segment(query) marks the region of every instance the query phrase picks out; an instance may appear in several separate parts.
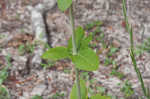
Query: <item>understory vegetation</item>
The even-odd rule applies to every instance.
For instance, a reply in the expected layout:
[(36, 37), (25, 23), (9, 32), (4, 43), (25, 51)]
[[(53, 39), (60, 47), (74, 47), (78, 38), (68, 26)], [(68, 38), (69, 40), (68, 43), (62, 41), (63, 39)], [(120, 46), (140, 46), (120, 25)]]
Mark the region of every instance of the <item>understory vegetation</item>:
[[(66, 73), (71, 74), (71, 72), (75, 73), (75, 79), (69, 97), (69, 99), (134, 99), (133, 96), (135, 93), (134, 89), (131, 84), (129, 79), (126, 79), (126, 75), (122, 72), (120, 70), (117, 62), (115, 59), (117, 56), (117, 54), (120, 50), (120, 46), (115, 44), (112, 41), (108, 42), (107, 39), (108, 39), (107, 35), (103, 32), (102, 28), (104, 24), (101, 20), (97, 20), (92, 22), (87, 22), (89, 23), (84, 26), (79, 26), (75, 27), (74, 8), (74, 2), (71, 0), (57, 0), (57, 4), (59, 9), (63, 13), (67, 11), (70, 13), (66, 14), (69, 16), (71, 28), (72, 28), (72, 35), (68, 41), (68, 45), (66, 46), (59, 46), (52, 48), (47, 45), (49, 44), (44, 44), (46, 50), (41, 57), (44, 61), (45, 62), (40, 65), (45, 69), (54, 67), (56, 62), (59, 61), (64, 60), (71, 61), (73, 64), (73, 71), (70, 70), (72, 69), (64, 68), (63, 72)], [(122, 7), (124, 18), (125, 24), (125, 28), (128, 33), (130, 37), (130, 45), (129, 52), (136, 75), (141, 87), (141, 92), (143, 92), (143, 96), (138, 97), (138, 99), (150, 99), (150, 91), (148, 87), (146, 87), (145, 83), (144, 83), (142, 75), (139, 68), (138, 69), (136, 58), (137, 57), (141, 55), (145, 52), (149, 52), (150, 50), (150, 38), (147, 39), (142, 42), (142, 44), (136, 45), (134, 45), (134, 35), (132, 26), (128, 20), (128, 18), (126, 9), (126, 1), (128, 0), (122, 0)], [(115, 77), (118, 79), (122, 80), (123, 84), (122, 86), (120, 83), (117, 84), (120, 89), (120, 91), (123, 95), (125, 97), (121, 98), (118, 98), (118, 97), (108, 93), (108, 89), (103, 86), (99, 83), (97, 79), (93, 78), (92, 77), (93, 72), (99, 70), (99, 66), (110, 67), (111, 67), (111, 71), (108, 75), (111, 77)], [(11, 58), (12, 56), (8, 54), (5, 58), (6, 63), (4, 67), (0, 62), (0, 99), (11, 99), (11, 94), (10, 96), (9, 89), (5, 86), (5, 82), (6, 82), (9, 75), (9, 67), (10, 69), (12, 65), (11, 62)], [(34, 51), (37, 44), (37, 42), (33, 42), (35, 43), (21, 45), (17, 48), (20, 56), (22, 56), (26, 54), (27, 53), (31, 55)], [(54, 95), (49, 97), (49, 99), (59, 99), (60, 97), (64, 97), (64, 93), (62, 93), (56, 92)], [(31, 99), (43, 99), (43, 97), (39, 95), (36, 95), (31, 97)], [(99, 55), (103, 55), (104, 59), (104, 60), (99, 59)], [(0, 39), (4, 37), (1, 34)]]

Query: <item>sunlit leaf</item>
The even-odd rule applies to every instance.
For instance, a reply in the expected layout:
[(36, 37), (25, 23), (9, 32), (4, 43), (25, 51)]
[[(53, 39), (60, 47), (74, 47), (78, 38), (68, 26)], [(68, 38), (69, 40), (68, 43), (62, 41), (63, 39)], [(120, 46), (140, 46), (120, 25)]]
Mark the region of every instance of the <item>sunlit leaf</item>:
[(71, 6), (72, 2), (72, 0), (57, 0), (58, 7), (61, 11), (65, 11)]
[(95, 52), (91, 49), (89, 48), (85, 49), (81, 49), (78, 53), (77, 55), (72, 56), (72, 61), (75, 65), (76, 67), (82, 70), (90, 71), (94, 71), (98, 69), (99, 65), (99, 59)]
[(56, 61), (62, 59), (68, 58), (69, 56), (69, 54), (67, 48), (63, 47), (57, 47), (55, 48), (51, 48), (42, 55), (42, 58), (45, 59), (50, 59)]

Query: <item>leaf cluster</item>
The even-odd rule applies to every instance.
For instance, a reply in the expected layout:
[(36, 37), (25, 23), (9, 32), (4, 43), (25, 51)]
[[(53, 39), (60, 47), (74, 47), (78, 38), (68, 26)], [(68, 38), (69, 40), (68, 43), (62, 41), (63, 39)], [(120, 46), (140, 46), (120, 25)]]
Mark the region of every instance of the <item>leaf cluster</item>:
[[(63, 59), (67, 59), (65, 58), (72, 60), (72, 61), (74, 64), (76, 69), (87, 71), (94, 71), (98, 69), (99, 63), (99, 59), (95, 52), (89, 47), (89, 44), (92, 39), (92, 35), (88, 35), (86, 38), (84, 34), (84, 29), (81, 27), (77, 27), (76, 31), (75, 29), (75, 34), (72, 36), (75, 36), (75, 40), (74, 38), (70, 38), (68, 41), (68, 46), (66, 47), (57, 47), (48, 49), (42, 56), (43, 59), (49, 59), (55, 61)], [(74, 84), (70, 95), (70, 99), (88, 99), (88, 91), (86, 87), (86, 82), (84, 80), (80, 79), (79, 81), (77, 80), (78, 81)], [(62, 11), (64, 12), (65, 11), (72, 5), (72, 0), (57, 0), (58, 8)], [(99, 94), (96, 95), (91, 97), (90, 99), (111, 99), (108, 97), (102, 96)], [(73, 46), (72, 42), (76, 42), (75, 43), (77, 49), (77, 53), (75, 56), (72, 51), (73, 50)], [(102, 23), (97, 22), (96, 24), (98, 25)], [(81, 98), (80, 96), (79, 94), (81, 94)], [(79, 83), (79, 85), (77, 84), (76, 83)], [(71, 20), (73, 20), (72, 18)], [(73, 27), (74, 29), (74, 26)], [(78, 76), (78, 73), (77, 74)], [(78, 92), (79, 91), (81, 92)]]
[(77, 47), (77, 51), (78, 51), (77, 55), (73, 55), (72, 52), (72, 39), (71, 37), (68, 41), (68, 46), (66, 47), (58, 47), (47, 49), (49, 50), (45, 52), (42, 56), (43, 59), (49, 59), (55, 61), (63, 59), (67, 59), (65, 58), (72, 60), (72, 61), (75, 65), (75, 67), (81, 70), (90, 71), (94, 71), (98, 69), (99, 63), (99, 59), (95, 52), (91, 49), (88, 45), (92, 39), (92, 36), (90, 35), (86, 37), (84, 35), (84, 31), (82, 27), (77, 27), (76, 31), (75, 32), (76, 39), (75, 40)]

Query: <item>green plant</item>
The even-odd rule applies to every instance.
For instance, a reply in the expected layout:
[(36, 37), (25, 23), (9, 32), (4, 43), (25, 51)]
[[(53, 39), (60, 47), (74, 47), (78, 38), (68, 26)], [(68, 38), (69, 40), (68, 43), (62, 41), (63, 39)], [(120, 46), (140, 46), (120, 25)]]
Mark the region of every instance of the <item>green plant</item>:
[(27, 43), (26, 46), (26, 51), (29, 53), (33, 53), (35, 48), (35, 46), (36, 45), (32, 44)]
[(88, 32), (90, 32), (87, 34), (91, 35), (92, 39), (92, 41), (95, 41), (91, 43), (88, 45), (92, 48), (97, 48), (99, 42), (100, 43), (101, 41), (103, 48), (106, 48), (107, 46), (104, 40), (105, 38), (104, 39), (105, 36), (101, 29), (101, 27), (103, 24), (103, 22), (98, 20), (97, 21), (93, 21), (88, 23), (88, 24), (85, 25), (84, 29)]
[(89, 74), (91, 72), (81, 72), (81, 78), (87, 82), (88, 82), (88, 86), (87, 87), (88, 93), (90, 96), (96, 93), (100, 93), (102, 95), (106, 95), (106, 88), (103, 87), (98, 85), (98, 81), (94, 78), (91, 78)]
[[(92, 36), (90, 35), (86, 37), (85, 35), (84, 37), (84, 29), (81, 27), (77, 27), (75, 30), (75, 26), (73, 12), (72, 0), (57, 0), (57, 3), (60, 10), (64, 12), (65, 11), (68, 9), (69, 9), (69, 15), (72, 28), (72, 36), (69, 40), (68, 42), (68, 46), (66, 47), (57, 47), (48, 49), (42, 56), (43, 59), (50, 59), (54, 61), (60, 60), (63, 59), (67, 59), (65, 58), (72, 60), (73, 63), (75, 67), (76, 78), (76, 82), (74, 84), (70, 95), (70, 99), (86, 99), (88, 98), (88, 94), (86, 86), (86, 82), (84, 80), (80, 79), (80, 70), (89, 71), (94, 71), (98, 69), (99, 65), (99, 59), (95, 52), (88, 46), (90, 41), (92, 40)], [(101, 23), (96, 23), (99, 24)], [(94, 99), (93, 97), (92, 99)]]
[(64, 71), (63, 69), (64, 73), (68, 74), (72, 72), (71, 71), (70, 69), (64, 69)]
[(0, 99), (11, 99), (8, 91), (6, 87), (2, 85), (0, 85)]
[(126, 29), (130, 36), (130, 55), (134, 68), (135, 71), (140, 82), (141, 86), (143, 92), (145, 97), (148, 99), (150, 99), (150, 95), (149, 95), (147, 90), (148, 90), (145, 86), (141, 73), (138, 67), (137, 68), (136, 58), (135, 60), (135, 55), (134, 51), (135, 53), (134, 45), (133, 34), (133, 30), (131, 25), (129, 25), (127, 14), (126, 8), (126, 4), (125, 1), (127, 0), (123, 0), (123, 12), (125, 20), (126, 25)]
[(111, 64), (112, 64), (113, 60), (111, 58), (107, 57), (106, 57), (104, 61), (104, 65), (107, 66)]
[(141, 45), (138, 45), (134, 52), (136, 52), (134, 53), (138, 56), (142, 54), (146, 51), (146, 52), (150, 52), (150, 38), (146, 39), (145, 41), (143, 41)]
[[(98, 21), (94, 21), (87, 24), (86, 25), (84, 29), (88, 32), (90, 32), (89, 35), (91, 35), (92, 39), (93, 40), (96, 36), (96, 40), (99, 40), (97, 41), (101, 40), (101, 39), (100, 35), (99, 37), (97, 37), (102, 31), (101, 30), (101, 26), (103, 23), (101, 21), (97, 20)], [(103, 33), (102, 32), (102, 34), (103, 34)], [(91, 43), (91, 45), (92, 45), (92, 44)]]
[(88, 73), (90, 72), (81, 72), (80, 75), (82, 79), (89, 80), (89, 74)]
[(47, 68), (54, 66), (55, 62), (50, 60), (47, 60), (46, 63), (40, 63), (41, 66), (46, 69)]
[[(75, 40), (78, 45), (78, 54), (74, 55), (73, 55), (71, 50), (72, 48), (72, 43), (70, 42), (72, 38), (70, 39), (68, 43), (68, 47), (67, 48), (65, 47), (61, 47), (51, 48), (43, 54), (42, 58), (46, 59), (50, 59), (54, 61), (56, 61), (62, 59), (68, 58), (72, 60), (72, 61), (75, 65), (75, 67), (81, 70), (90, 71), (96, 70), (98, 69), (99, 61), (98, 56), (96, 56), (96, 54), (92, 49), (88, 47), (88, 44), (87, 43), (91, 40), (88, 40), (88, 37), (87, 37), (82, 36), (83, 35), (85, 35), (82, 33), (84, 33), (83, 29), (80, 27), (78, 27), (75, 32), (76, 32), (76, 37), (80, 37)], [(76, 95), (76, 88), (77, 90), (76, 84), (75, 84), (72, 91), (71, 95), (71, 97), (73, 97), (72, 95)], [(85, 83), (80, 83), (82, 84), (81, 89), (81, 93), (83, 88), (84, 91), (85, 90), (86, 90), (84, 86)], [(95, 59), (95, 60), (91, 62), (90, 59), (91, 61), (94, 57)], [(71, 98), (71, 99), (75, 99), (76, 98)], [(81, 35), (82, 37), (81, 39)], [(81, 99), (83, 99), (82, 97)]]
[(43, 99), (42, 96), (38, 95), (36, 95), (31, 98), (32, 99)]
[(116, 76), (120, 79), (123, 79), (125, 77), (123, 73), (117, 71), (117, 69), (113, 68), (111, 74), (112, 75)]
[(57, 92), (52, 96), (48, 98), (53, 99), (58, 99), (64, 97), (64, 93), (59, 93)]
[(95, 21), (88, 23), (85, 27), (85, 29), (88, 30), (93, 29), (91, 28), (96, 27), (97, 28), (95, 32), (98, 30), (98, 32), (101, 32), (99, 28), (103, 23), (102, 22), (98, 20), (99, 21)]
[(121, 89), (122, 92), (124, 93), (126, 98), (127, 98), (133, 95), (134, 94), (134, 90), (132, 89), (132, 85), (130, 84), (128, 80), (126, 80), (122, 88)]
[(3, 68), (0, 72), (0, 85), (6, 80), (8, 76), (8, 72), (7, 71), (8, 69), (7, 68)]
[(28, 43), (24, 45), (20, 45), (18, 48), (19, 53), (20, 55), (24, 55), (26, 53), (33, 53), (35, 46), (34, 44), (30, 44)]
[(102, 44), (102, 46), (104, 49), (107, 48), (107, 45), (105, 41), (104, 42), (105, 37), (104, 39), (105, 36), (103, 32), (97, 37), (97, 41), (98, 39)]
[(114, 54), (118, 51), (118, 48), (111, 46), (113, 47), (110, 47), (109, 51), (108, 56), (112, 56)]
[(6, 79), (7, 79), (8, 75), (8, 70), (11, 65), (10, 59), (10, 55), (9, 55), (5, 57), (5, 59), (7, 63), (7, 65), (1, 70), (0, 71), (0, 84), (1, 86)]
[(98, 86), (97, 89), (99, 92), (100, 93), (103, 95), (106, 93), (106, 88), (102, 87), (103, 86)]
[(98, 47), (97, 46), (97, 44), (95, 43), (91, 44), (89, 44), (89, 47), (94, 48)]
[(2, 51), (2, 47), (0, 45), (0, 53)]
[(2, 39), (6, 37), (6, 35), (2, 34), (0, 34), (0, 39)]
[(104, 65), (107, 66), (111, 64), (114, 65), (116, 65), (116, 63), (113, 59), (113, 55), (115, 55), (115, 54), (118, 50), (118, 48), (111, 46), (110, 45), (109, 51), (106, 56), (105, 60), (104, 61)]
[(93, 96), (92, 95), (90, 99), (110, 99), (110, 97), (106, 96), (102, 96), (101, 94), (97, 94)]
[(25, 53), (25, 49), (24, 51), (25, 47), (24, 45), (20, 45), (18, 49), (20, 55), (23, 55)]
[(8, 70), (11, 65), (10, 59), (10, 55), (9, 55), (5, 57), (5, 59), (7, 63), (7, 65), (1, 70), (0, 71), (0, 99), (10, 99), (10, 97), (9, 93), (7, 89), (3, 84), (3, 82), (7, 79), (8, 75)]

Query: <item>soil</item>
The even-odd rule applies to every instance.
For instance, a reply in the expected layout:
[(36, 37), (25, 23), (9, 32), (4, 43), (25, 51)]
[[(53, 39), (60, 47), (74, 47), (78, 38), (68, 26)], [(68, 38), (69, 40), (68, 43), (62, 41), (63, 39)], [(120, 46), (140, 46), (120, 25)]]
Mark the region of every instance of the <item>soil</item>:
[[(69, 99), (69, 94), (71, 90), (74, 80), (74, 74), (72, 69), (73, 65), (70, 61), (66, 60), (59, 61), (52, 66), (45, 69), (41, 65), (46, 62), (39, 57), (45, 49), (43, 49), (43, 44), (39, 43), (34, 43), (37, 39), (36, 29), (33, 24), (31, 7), (36, 9), (39, 4), (45, 5), (45, 2), (49, 1), (52, 2), (56, 2), (56, 0), (6, 0), (3, 2), (0, 1), (0, 14), (1, 12), (0, 21), (0, 70), (7, 65), (5, 57), (9, 55), (11, 56), (11, 66), (8, 71), (9, 73), (8, 79), (2, 84), (7, 87), (11, 96), (11, 99), (31, 99), (31, 97), (37, 94), (43, 96), (43, 99), (53, 99), (52, 96), (58, 93), (63, 95), (59, 97), (54, 99)], [(137, 97), (143, 95), (140, 85), (135, 72), (130, 58), (129, 51), (130, 42), (129, 35), (125, 29), (125, 23), (122, 11), (122, 0), (75, 0), (74, 3), (74, 10), (75, 20), (76, 26), (81, 26), (85, 27), (88, 23), (99, 20), (103, 22), (101, 29), (105, 36), (105, 42), (110, 43), (114, 45), (119, 49), (113, 58), (116, 62), (118, 67), (118, 71), (123, 73), (125, 76), (122, 80), (115, 76), (110, 76), (111, 70), (112, 72), (113, 65), (105, 66), (103, 64), (106, 57), (107, 50), (105, 49), (99, 56), (101, 63), (99, 67), (99, 70), (89, 73), (90, 78), (96, 79), (95, 87), (101, 86), (107, 89), (107, 94), (110, 94), (119, 98), (124, 97), (124, 93), (120, 91), (121, 88), (126, 80), (127, 80), (131, 83), (135, 93), (131, 99), (138, 99)], [(62, 13), (57, 7), (56, 3), (51, 4), (53, 8), (46, 9), (47, 6), (44, 6), (46, 10), (40, 15), (46, 15), (42, 17), (45, 23), (45, 27), (41, 27), (46, 31), (47, 37), (46, 35), (47, 42), (51, 47), (62, 46), (67, 46), (67, 41), (71, 35), (71, 29), (68, 14), (68, 12)], [(134, 43), (137, 45), (143, 43), (143, 41), (150, 37), (150, 0), (127, 0), (127, 11), (129, 19), (130, 24), (132, 24), (134, 36)], [(150, 87), (150, 61), (149, 52), (144, 52), (141, 56), (136, 57), (138, 68), (140, 68), (145, 83), (147, 87)], [(98, 50), (101, 50), (102, 45), (98, 43)], [(29, 44), (35, 46), (33, 47), (27, 48)], [(23, 51), (20, 46), (24, 46)], [(87, 34), (90, 32), (86, 30)], [(64, 72), (68, 70), (69, 72)]]

